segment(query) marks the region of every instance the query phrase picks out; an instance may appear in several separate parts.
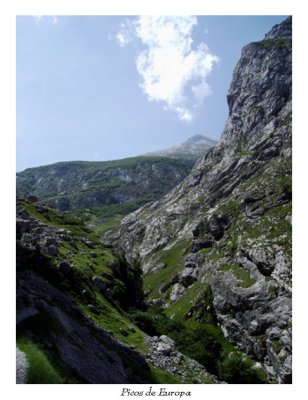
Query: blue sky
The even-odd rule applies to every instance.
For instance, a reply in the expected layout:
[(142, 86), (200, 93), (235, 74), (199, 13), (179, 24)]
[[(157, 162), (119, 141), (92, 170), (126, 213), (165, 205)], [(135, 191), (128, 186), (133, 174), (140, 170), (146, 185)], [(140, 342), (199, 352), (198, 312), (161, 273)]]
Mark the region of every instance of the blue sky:
[(282, 16), (218, 16), (153, 18), (147, 17), (71, 16), (19, 16), (17, 22), (17, 171), (58, 161), (81, 160), (110, 160), (133, 156), (168, 147), (181, 142), (197, 133), (217, 139), (222, 132), (228, 113), (226, 98), (234, 67), (239, 58), (242, 47), (250, 42), (262, 39), (272, 26), (286, 18)]

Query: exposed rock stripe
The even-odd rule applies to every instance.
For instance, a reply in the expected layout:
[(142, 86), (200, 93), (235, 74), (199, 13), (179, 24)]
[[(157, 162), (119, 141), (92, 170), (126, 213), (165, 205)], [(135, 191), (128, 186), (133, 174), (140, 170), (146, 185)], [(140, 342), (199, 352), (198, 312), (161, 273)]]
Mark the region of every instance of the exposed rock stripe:
[(16, 349), (16, 383), (19, 384), (23, 384), (27, 383), (26, 380), (27, 372), (29, 365), (25, 353), (21, 351), (17, 346)]

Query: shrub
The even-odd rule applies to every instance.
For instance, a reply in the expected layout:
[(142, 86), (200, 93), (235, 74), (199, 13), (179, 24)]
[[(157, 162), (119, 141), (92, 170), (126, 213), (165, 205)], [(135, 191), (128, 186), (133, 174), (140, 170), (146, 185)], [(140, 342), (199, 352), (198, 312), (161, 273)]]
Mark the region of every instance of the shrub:
[(157, 327), (157, 322), (156, 322), (154, 317), (146, 312), (138, 310), (130, 310), (130, 318), (134, 324), (138, 326), (140, 329), (146, 333), (151, 336), (159, 335), (159, 333)]
[(248, 359), (244, 359), (241, 353), (236, 352), (234, 353), (230, 353), (223, 361), (219, 363), (219, 375), (220, 379), (232, 384), (232, 383), (237, 384), (239, 383), (244, 384), (259, 384), (268, 383), (266, 375), (264, 371), (260, 368), (255, 368), (252, 360)]
[(181, 321), (177, 319), (171, 319), (167, 317), (163, 310), (158, 307), (151, 307), (146, 311), (130, 310), (130, 318), (138, 327), (146, 333), (152, 336), (168, 335), (175, 340), (178, 350), (189, 357), (195, 359), (207, 368), (211, 373), (218, 373), (218, 361), (221, 357), (222, 346), (212, 333), (207, 330), (205, 326), (189, 327)]
[(164, 310), (157, 306), (152, 306), (147, 311), (143, 311), (132, 309), (129, 310), (130, 319), (142, 330), (149, 335), (154, 336), (166, 335), (175, 340), (177, 350), (200, 363), (211, 373), (217, 375), (220, 379), (229, 383), (268, 383), (265, 372), (260, 368), (255, 368), (252, 360), (246, 357), (241, 352), (231, 352), (225, 348), (223, 340), (208, 324), (190, 325), (176, 318), (171, 319), (165, 314)]

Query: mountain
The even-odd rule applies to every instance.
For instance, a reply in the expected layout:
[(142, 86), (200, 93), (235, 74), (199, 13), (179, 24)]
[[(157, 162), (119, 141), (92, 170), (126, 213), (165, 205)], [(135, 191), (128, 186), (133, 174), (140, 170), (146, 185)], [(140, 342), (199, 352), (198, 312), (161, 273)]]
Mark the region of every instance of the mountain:
[[(229, 116), (219, 143), (201, 156), (193, 168), (181, 176), (177, 169), (187, 168), (187, 162), (173, 159), (144, 157), (104, 163), (63, 163), (27, 170), (17, 175), (17, 190), (28, 199), (17, 196), (16, 231), (17, 383), (112, 383), (117, 384), (150, 383), (291, 383), (292, 379), (292, 269), (291, 223), (292, 207), (292, 19), (288, 18), (269, 32), (263, 40), (245, 46), (234, 72), (228, 95)], [(143, 191), (152, 199), (157, 194), (156, 202), (146, 203), (100, 237), (71, 212), (89, 219), (110, 211), (115, 199), (119, 204), (131, 201), (138, 202)], [(168, 176), (174, 177), (172, 189), (168, 190)]]
[(178, 351), (173, 340), (165, 335), (151, 337), (139, 328), (137, 316), (145, 309), (142, 286), (142, 271), (138, 262), (128, 263), (123, 255), (103, 243), (99, 237), (83, 225), (78, 219), (33, 201), (28, 201), (18, 197), (16, 234), (17, 244), (17, 296), (16, 300), (17, 314), (17, 383), (109, 383), (117, 384), (134, 383), (218, 383), (217, 378), (209, 373), (202, 365)]
[[(180, 318), (185, 324), (208, 328), (209, 323), (216, 327), (221, 327), (225, 337), (266, 369), (269, 379), (281, 383), (290, 383), (292, 378), (291, 346), (291, 306), (292, 254), (291, 239), (292, 155), (292, 21), (291, 16), (272, 29), (263, 40), (249, 44), (243, 48), (240, 59), (235, 68), (227, 97), (229, 116), (219, 143), (200, 158), (188, 177), (157, 202), (144, 206), (123, 219), (119, 228), (106, 238), (125, 252), (128, 259), (139, 258), (145, 274), (144, 283), (148, 301), (160, 306), (170, 318)], [(220, 375), (223, 380), (236, 382), (240, 380), (234, 371)], [(229, 361), (222, 360), (219, 366), (233, 362), (241, 370), (241, 360), (231, 355)]]
[(161, 197), (187, 176), (192, 167), (191, 162), (161, 157), (137, 157), (120, 160), (101, 162), (63, 162), (35, 168), (31, 168), (17, 174), (17, 193), (24, 197), (35, 196), (41, 201), (61, 211), (68, 211), (81, 218), (96, 227), (99, 231), (107, 229), (123, 216), (150, 201), (155, 201)]
[(195, 135), (183, 143), (170, 148), (151, 153), (147, 153), (146, 156), (158, 156), (169, 157), (179, 159), (185, 159), (195, 161), (201, 156), (205, 154), (209, 149), (217, 144), (217, 141), (214, 140), (201, 135)]

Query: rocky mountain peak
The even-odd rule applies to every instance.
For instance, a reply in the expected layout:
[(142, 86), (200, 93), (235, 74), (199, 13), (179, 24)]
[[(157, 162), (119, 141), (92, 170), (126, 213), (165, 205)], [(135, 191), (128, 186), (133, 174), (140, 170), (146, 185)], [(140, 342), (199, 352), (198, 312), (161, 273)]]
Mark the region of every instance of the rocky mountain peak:
[(146, 156), (160, 156), (173, 158), (178, 159), (185, 159), (193, 163), (201, 156), (206, 154), (209, 150), (211, 148), (217, 144), (217, 141), (209, 138), (202, 135), (194, 135), (182, 143), (171, 147), (167, 149), (160, 150), (156, 152), (147, 153)]
[(272, 28), (270, 32), (265, 35), (265, 39), (275, 39), (279, 38), (292, 37), (292, 17), (290, 16), (281, 23), (276, 25)]
[(208, 143), (208, 144), (213, 146), (214, 145), (218, 143), (214, 140), (205, 136), (201, 135), (194, 135), (185, 141), (185, 143), (189, 144), (192, 143), (200, 143), (200, 142), (204, 143)]

